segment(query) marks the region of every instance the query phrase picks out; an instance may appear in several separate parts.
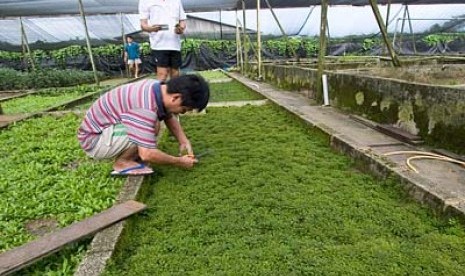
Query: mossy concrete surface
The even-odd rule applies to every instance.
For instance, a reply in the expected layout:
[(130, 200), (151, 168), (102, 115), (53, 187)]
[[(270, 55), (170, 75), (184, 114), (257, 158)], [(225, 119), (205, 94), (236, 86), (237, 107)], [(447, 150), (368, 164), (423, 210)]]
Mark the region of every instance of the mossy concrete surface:
[[(331, 105), (348, 112), (364, 116), (376, 122), (395, 125), (412, 134), (421, 136), (429, 145), (447, 149), (460, 154), (465, 153), (465, 139), (463, 139), (465, 131), (465, 89), (460, 86), (451, 86), (414, 83), (403, 80), (377, 77), (348, 71), (325, 71), (328, 77), (329, 94)], [(264, 80), (282, 89), (300, 92), (310, 98), (322, 103), (322, 95), (316, 92), (317, 71), (314, 69), (283, 65), (263, 64), (263, 71)]]
[(407, 159), (413, 155), (404, 153), (390, 156), (385, 154), (401, 151), (415, 151), (426, 152), (422, 149), (410, 146), (383, 134), (352, 119), (347, 115), (334, 108), (317, 105), (303, 95), (290, 91), (278, 90), (269, 84), (261, 83), (248, 79), (238, 74), (232, 73), (230, 75), (263, 95), (273, 102), (299, 117), (308, 124), (316, 127), (329, 135), (332, 147), (351, 156), (356, 160), (367, 170), (382, 177), (396, 177), (403, 183), (405, 188), (416, 200), (429, 205), (445, 215), (457, 215), (465, 222), (465, 167), (451, 163), (437, 160), (420, 159), (413, 162), (419, 173), (412, 171), (406, 164)]

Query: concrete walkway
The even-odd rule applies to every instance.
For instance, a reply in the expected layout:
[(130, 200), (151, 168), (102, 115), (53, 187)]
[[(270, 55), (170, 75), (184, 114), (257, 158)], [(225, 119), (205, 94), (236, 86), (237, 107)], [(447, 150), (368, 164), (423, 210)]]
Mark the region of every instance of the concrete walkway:
[[(406, 163), (409, 157), (427, 154), (427, 150), (409, 145), (377, 131), (353, 119), (349, 115), (345, 114), (334, 108), (316, 105), (303, 95), (296, 92), (282, 91), (268, 84), (254, 81), (232, 72), (230, 76), (246, 85), (264, 96), (273, 102), (299, 117), (313, 126), (318, 128), (330, 136), (332, 147), (350, 155), (355, 158), (363, 161), (369, 170), (381, 176), (394, 175), (403, 183), (408, 191), (416, 200), (428, 204), (444, 213), (458, 215), (465, 218), (465, 166), (433, 159), (418, 159), (410, 162), (418, 172), (413, 171)], [(410, 154), (404, 153), (386, 156), (390, 153), (395, 153), (401, 151), (419, 151), (423, 153)]]

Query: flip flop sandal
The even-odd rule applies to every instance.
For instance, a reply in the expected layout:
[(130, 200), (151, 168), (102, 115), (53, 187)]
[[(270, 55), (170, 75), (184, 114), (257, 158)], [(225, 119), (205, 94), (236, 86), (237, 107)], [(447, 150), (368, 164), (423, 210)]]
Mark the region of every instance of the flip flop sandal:
[(145, 172), (134, 173), (133, 171), (137, 170), (144, 169), (144, 168), (149, 169), (145, 164), (138, 164), (138, 165), (121, 170), (118, 171), (114, 170), (109, 174), (112, 176), (138, 176), (149, 175), (153, 173), (153, 169), (152, 171), (151, 169)]

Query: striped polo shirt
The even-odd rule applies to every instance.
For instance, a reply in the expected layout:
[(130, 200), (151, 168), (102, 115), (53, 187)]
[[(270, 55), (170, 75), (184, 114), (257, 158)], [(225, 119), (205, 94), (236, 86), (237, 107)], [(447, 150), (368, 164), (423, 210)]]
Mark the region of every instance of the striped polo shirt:
[[(78, 130), (78, 139), (82, 148), (86, 151), (92, 150), (96, 144), (102, 131), (112, 125), (121, 124), (125, 126), (129, 140), (142, 147), (147, 148), (157, 148), (157, 143), (156, 136), (160, 126), (160, 121), (166, 116), (161, 97), (160, 85), (159, 81), (151, 79), (152, 80), (143, 80), (120, 86), (109, 91), (100, 97), (89, 109)], [(155, 92), (159, 93), (158, 97)]]

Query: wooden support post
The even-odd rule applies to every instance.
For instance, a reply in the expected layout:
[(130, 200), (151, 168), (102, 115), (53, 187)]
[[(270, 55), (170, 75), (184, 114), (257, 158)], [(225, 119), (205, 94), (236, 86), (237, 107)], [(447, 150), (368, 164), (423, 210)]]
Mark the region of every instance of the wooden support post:
[(401, 29), (399, 39), (400, 50), (401, 48), (401, 52), (402, 50), (402, 46), (403, 36), (405, 25), (405, 20), (407, 16), (407, 9), (408, 11), (407, 5), (404, 5), (404, 10), (403, 17), (401, 19)]
[(91, 217), (49, 234), (30, 242), (0, 254), (0, 275), (6, 275), (19, 270), (28, 266), (53, 253), (58, 251), (68, 244), (81, 240), (103, 229), (134, 214), (146, 209), (146, 205), (132, 200), (130, 200), (124, 203), (116, 205), (106, 210)]
[(219, 16), (220, 32), (220, 39), (223, 40), (223, 29), (222, 16), (222, 12), (220, 8), (219, 12)]
[(243, 61), (241, 39), (240, 35), (239, 22), (237, 8), (235, 13), (236, 15), (236, 66), (239, 66), (243, 71)]
[(391, 57), (392, 62), (395, 67), (400, 67), (401, 65), (394, 51), (391, 43), (388, 37), (387, 31), (378, 8), (377, 0), (370, 0), (370, 4), (381, 32), (383, 36), (384, 41), (387, 47), (389, 53)]
[(35, 61), (32, 55), (32, 53), (30, 49), (27, 37), (23, 23), (21, 16), (19, 19), (20, 20), (21, 36), (22, 43), (23, 49), (23, 53), (24, 51), (24, 47), (26, 48), (27, 54), (32, 70), (34, 71), (36, 70)]
[(390, 16), (391, 6), (391, 0), (388, 0), (387, 12), (386, 17), (386, 22), (385, 24), (387, 29), (388, 29)]
[[(391, 0), (388, 0), (387, 12), (386, 17), (386, 21), (385, 26), (386, 24), (386, 29), (388, 29), (389, 25), (390, 14), (391, 8)], [(382, 53), (384, 56), (385, 54), (386, 48), (384, 47), (383, 46)], [(394, 45), (394, 40), (393, 43)]]
[(407, 3), (406, 6), (407, 16), (408, 20), (410, 33), (412, 37), (412, 40), (414, 53), (416, 56), (417, 52), (415, 42), (415, 37), (411, 20), (410, 14)]
[(324, 65), (326, 52), (326, 36), (327, 18), (327, 14), (328, 10), (329, 0), (322, 0), (321, 5), (321, 11), (320, 34), (320, 46), (318, 58), (318, 67), (316, 85), (316, 89), (315, 93), (317, 100), (321, 101), (323, 98), (323, 89), (322, 78), (324, 69)]
[(90, 41), (88, 30), (86, 22), (86, 19), (82, 2), (82, 0), (78, 0), (80, 12), (83, 22), (84, 30), (85, 28), (85, 33), (87, 48), (91, 63), (94, 74), (94, 78), (97, 86), (98, 84), (99, 86), (99, 80), (95, 63), (93, 55), (91, 46)]
[[(120, 13), (121, 29), (122, 38), (123, 42), (123, 51), (122, 56), (124, 57), (125, 48), (127, 43), (126, 42), (126, 36), (124, 27), (123, 14), (124, 13)], [(124, 64), (126, 77), (128, 77), (129, 79), (130, 75), (129, 70), (127, 62), (126, 62), (123, 57), (123, 62)], [(122, 77), (124, 77), (124, 75), (122, 72)]]
[[(265, 2), (270, 10), (272, 14), (273, 17), (278, 25), (279, 28), (287, 43), (288, 41), (288, 36), (284, 30), (272, 7), (269, 2), (269, 0), (265, 0)], [(296, 52), (294, 48), (291, 48), (292, 54), (297, 60), (298, 58)]]

